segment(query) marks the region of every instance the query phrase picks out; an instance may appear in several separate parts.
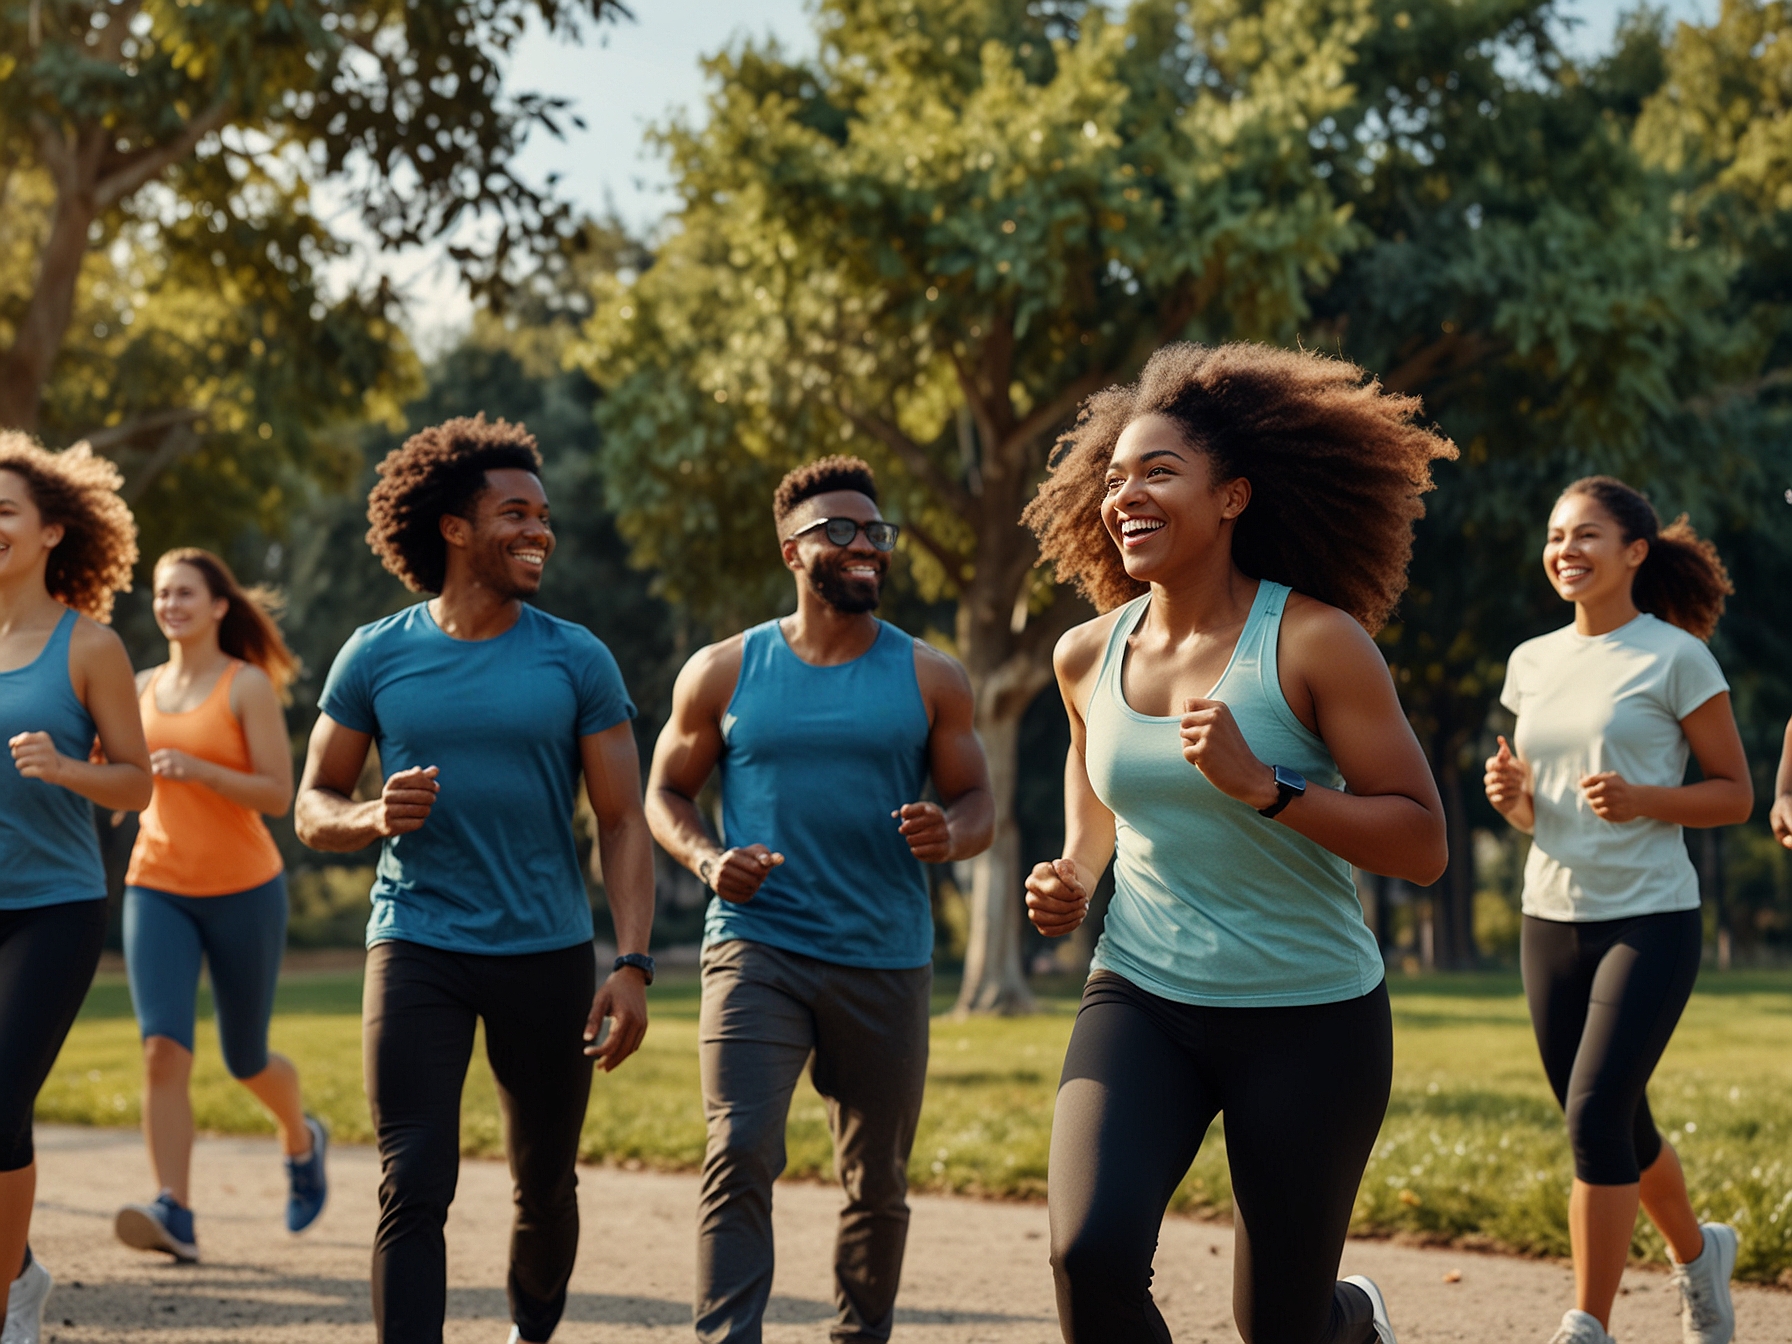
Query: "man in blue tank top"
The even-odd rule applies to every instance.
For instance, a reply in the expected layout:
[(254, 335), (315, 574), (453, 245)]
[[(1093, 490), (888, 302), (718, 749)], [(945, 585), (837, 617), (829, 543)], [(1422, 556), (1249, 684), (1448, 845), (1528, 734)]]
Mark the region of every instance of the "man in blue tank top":
[[(906, 1169), (921, 1103), (927, 1055), (932, 938), (928, 885), (922, 864), (969, 858), (990, 844), (994, 820), (986, 763), (974, 732), (972, 690), (957, 661), (874, 617), (898, 529), (879, 516), (873, 473), (861, 460), (833, 456), (791, 472), (777, 488), (773, 510), (783, 558), (796, 580), (797, 611), (697, 652), (677, 680), (672, 715), (657, 744), (648, 791), (648, 818), (656, 839), (712, 889), (702, 960), (700, 1055), (708, 1140), (700, 1201), (695, 1327), (703, 1344), (757, 1344), (773, 1277), (771, 1186), (785, 1164), (784, 1130), (791, 1098), (806, 1060), (827, 1106), (838, 1171), (848, 1196), (837, 1233), (835, 1340), (885, 1340), (890, 1333), (907, 1229)], [(713, 840), (694, 801), (717, 766), (721, 770), (722, 841)], [(941, 802), (919, 801), (929, 776)]]

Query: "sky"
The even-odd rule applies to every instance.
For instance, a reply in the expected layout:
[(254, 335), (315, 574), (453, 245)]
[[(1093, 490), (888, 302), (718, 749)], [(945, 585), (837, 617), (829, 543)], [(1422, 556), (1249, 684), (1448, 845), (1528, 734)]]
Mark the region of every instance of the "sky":
[[(635, 230), (646, 231), (674, 205), (663, 165), (645, 149), (644, 131), (676, 109), (700, 113), (704, 97), (703, 57), (742, 39), (776, 38), (787, 50), (805, 54), (815, 48), (805, 0), (628, 0), (635, 20), (609, 24), (573, 45), (533, 30), (517, 48), (509, 71), (510, 87), (566, 96), (587, 125), (583, 132), (569, 127), (564, 141), (537, 132), (520, 160), (525, 176), (538, 182), (558, 172), (560, 191), (592, 214), (613, 210)], [(471, 308), (438, 249), (420, 249), (397, 259), (380, 259), (395, 270), (409, 298), (413, 329), (426, 353), (439, 348), (469, 320)], [(1568, 37), (1570, 48), (1592, 55), (1609, 45), (1619, 13), (1634, 6), (1631, 0), (1564, 0), (1563, 11), (1581, 21)], [(1715, 14), (1717, 0), (1664, 0), (1670, 17), (1707, 20)]]

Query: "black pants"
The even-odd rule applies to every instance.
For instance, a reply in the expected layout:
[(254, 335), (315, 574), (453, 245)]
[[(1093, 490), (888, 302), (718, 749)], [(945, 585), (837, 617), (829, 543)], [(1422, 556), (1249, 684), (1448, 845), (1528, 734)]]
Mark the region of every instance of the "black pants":
[(1185, 1005), (1160, 998), (1109, 972), (1096, 972), (1086, 987), (1067, 1055), (1053, 1123), (1049, 1191), (1053, 1265), (1061, 1327), (1067, 1344), (1167, 1342), (1171, 1335), (1148, 1290), (1162, 1215), (1216, 1115), (1223, 1113), (1235, 1217), (1234, 1314), (1246, 1344), (1362, 1344), (1375, 1338), (1368, 1296), (1335, 1280), (1357, 1188), (1386, 1110), (1392, 1069), (1391, 1015), (1385, 985), (1356, 1000), (1301, 1007), (1216, 1008)]
[(1702, 920), (1697, 909), (1600, 922), (1568, 923), (1524, 917), (1521, 938), (1522, 973), (1534, 1029), (1550, 1084), (1566, 1113), (1577, 1178), (1594, 1185), (1633, 1185), (1660, 1154), (1662, 1142), (1647, 1104), (1645, 1087), (1677, 1024), (1696, 981), (1702, 948)]
[(35, 1102), (73, 1023), (97, 969), (106, 927), (106, 901), (100, 898), (20, 910), (0, 910), (0, 1173), (20, 1170), (34, 1163), (32, 1120)]
[(381, 1158), (380, 1211), (372, 1258), (372, 1295), (378, 1338), (386, 1344), (440, 1344), (446, 1306), (446, 1255), (443, 1231), (458, 1176), (460, 1099), (478, 1020), (484, 1021), (487, 1052), (502, 1107), (516, 1204), (507, 1288), (513, 1320), (525, 1340), (546, 1341), (560, 1320), (578, 1243), (575, 1159), (590, 1089), (592, 1061), (583, 1055), (583, 1030), (595, 990), (595, 958), (590, 943), (546, 953), (501, 957), (449, 952), (404, 942), (379, 943), (368, 956), (363, 1008), (365, 1080)]

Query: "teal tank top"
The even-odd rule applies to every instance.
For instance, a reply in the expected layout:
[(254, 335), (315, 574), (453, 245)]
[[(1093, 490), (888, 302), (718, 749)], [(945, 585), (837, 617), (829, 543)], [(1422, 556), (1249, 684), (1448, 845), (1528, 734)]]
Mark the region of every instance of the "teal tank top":
[[(1348, 864), (1317, 844), (1220, 791), (1180, 753), (1179, 717), (1140, 715), (1125, 702), (1122, 677), (1128, 639), (1147, 615), (1148, 593), (1122, 608), (1109, 640), (1086, 716), (1086, 765), (1092, 788), (1116, 818), (1115, 890), (1092, 963), (1166, 999), (1197, 1005), (1255, 1007), (1320, 1004), (1360, 997), (1374, 989), (1385, 976), (1379, 949), (1365, 923)], [(1344, 783), (1324, 743), (1297, 719), (1280, 692), (1276, 648), (1288, 587), (1263, 580), (1228, 666), (1209, 695), (1226, 703), (1257, 758), (1297, 770), (1315, 787), (1342, 788)]]
[(919, 799), (928, 777), (929, 716), (916, 679), (912, 638), (883, 621), (870, 650), (851, 662), (829, 666), (808, 665), (791, 651), (776, 620), (745, 632), (739, 679), (722, 723), (724, 749), (720, 759), (723, 835), (726, 846), (761, 844), (785, 856), (750, 901), (737, 905), (713, 896), (706, 914), (705, 945), (741, 938), (841, 965), (883, 969), (916, 968), (932, 961), (933, 939), (928, 881), (890, 813)]
[[(63, 787), (20, 775), (8, 750), (0, 759), (0, 909), (14, 910), (105, 898), (107, 894), (92, 805), (87, 799)], [(0, 675), (0, 750), (17, 733), (47, 731), (61, 755), (87, 760), (95, 738), (95, 723), (74, 691), (69, 672), (70, 641), (77, 617), (73, 610), (65, 612), (34, 662)]]

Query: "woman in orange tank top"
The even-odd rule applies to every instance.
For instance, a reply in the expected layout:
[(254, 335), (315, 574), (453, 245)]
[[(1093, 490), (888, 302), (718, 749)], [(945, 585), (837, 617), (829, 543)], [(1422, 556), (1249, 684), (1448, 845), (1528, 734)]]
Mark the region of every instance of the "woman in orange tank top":
[(302, 1106), (298, 1075), (290, 1059), (268, 1052), (268, 1029), (285, 938), (287, 908), (282, 859), (261, 816), (285, 813), (293, 795), (291, 751), (281, 701), (297, 666), (269, 613), (267, 595), (243, 590), (222, 559), (191, 547), (162, 555), (154, 572), (154, 614), (170, 649), (167, 663), (138, 675), (140, 706), (155, 776), (154, 797), (142, 818), (125, 883), (125, 948), (131, 991), (143, 1041), (146, 1078), (142, 1124), (160, 1191), (155, 1201), (119, 1210), (115, 1232), (128, 1245), (193, 1261), (199, 1257), (188, 1196), (194, 1126), (189, 1092), (200, 965), (208, 963), (225, 1066), (272, 1113), (287, 1157), (289, 1230), (302, 1231), (321, 1211), (326, 1191), (323, 1160), (328, 1133)]

